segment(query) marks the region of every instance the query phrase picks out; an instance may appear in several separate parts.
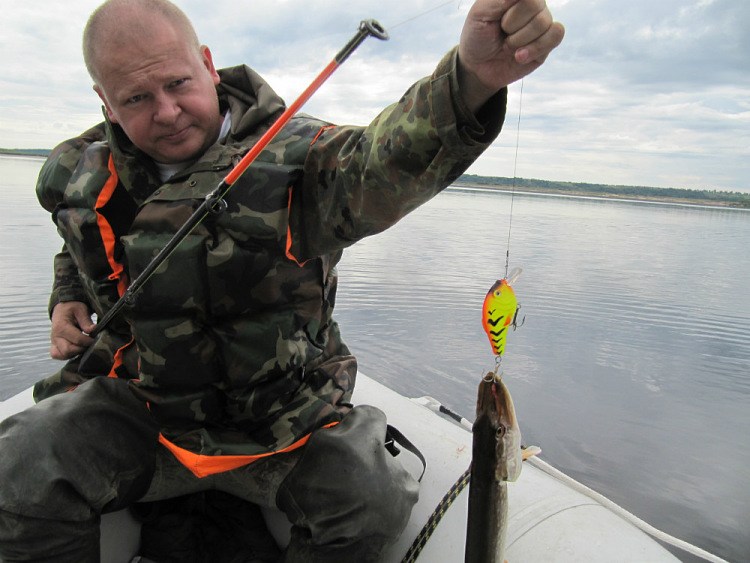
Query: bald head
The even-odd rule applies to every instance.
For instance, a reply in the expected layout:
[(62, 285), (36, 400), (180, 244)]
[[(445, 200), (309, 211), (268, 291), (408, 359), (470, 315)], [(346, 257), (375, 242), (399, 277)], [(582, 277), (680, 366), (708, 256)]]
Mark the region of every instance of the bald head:
[(110, 123), (120, 127), (134, 145), (155, 161), (162, 163), (184, 163), (198, 158), (217, 140), (223, 119), (220, 110), (216, 86), (221, 82), (208, 47), (200, 45), (192, 26), (186, 16), (167, 0), (109, 0), (93, 13), (84, 31), (84, 51), (87, 65), (94, 82), (94, 89), (103, 103)]
[(96, 84), (100, 82), (100, 66), (111, 51), (132, 43), (140, 37), (148, 38), (159, 34), (166, 22), (190, 44), (195, 46), (196, 52), (200, 52), (201, 46), (191, 22), (179, 8), (167, 0), (107, 0), (93, 12), (88, 21), (83, 34), (83, 50), (84, 60), (89, 73)]

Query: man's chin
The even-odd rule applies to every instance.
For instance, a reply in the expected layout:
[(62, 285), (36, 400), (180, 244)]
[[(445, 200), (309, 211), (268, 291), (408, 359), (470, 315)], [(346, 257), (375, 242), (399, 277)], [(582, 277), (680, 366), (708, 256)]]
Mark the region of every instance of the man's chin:
[[(214, 142), (209, 140), (210, 135), (201, 134), (202, 130), (199, 128), (191, 127), (184, 132), (186, 133), (173, 138), (165, 137), (157, 138), (151, 147), (153, 151), (144, 151), (156, 161), (165, 164), (178, 164), (198, 160)], [(218, 131), (216, 135), (218, 138)]]
[(156, 161), (163, 164), (179, 164), (197, 160), (205, 152), (203, 146), (196, 147), (195, 144), (183, 143), (183, 144), (167, 147), (162, 146), (155, 150), (150, 156)]

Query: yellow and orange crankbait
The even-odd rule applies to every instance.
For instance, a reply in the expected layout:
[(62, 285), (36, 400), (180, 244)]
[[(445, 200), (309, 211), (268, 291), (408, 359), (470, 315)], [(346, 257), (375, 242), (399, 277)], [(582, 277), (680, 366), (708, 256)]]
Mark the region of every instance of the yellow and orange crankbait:
[(508, 276), (495, 282), (488, 292), (483, 302), (482, 321), (483, 327), (490, 341), (493, 353), (500, 358), (504, 352), (509, 327), (517, 328), (517, 318), (520, 307), (518, 303), (514, 292), (511, 286), (519, 276), (521, 272), (521, 268), (515, 268)]

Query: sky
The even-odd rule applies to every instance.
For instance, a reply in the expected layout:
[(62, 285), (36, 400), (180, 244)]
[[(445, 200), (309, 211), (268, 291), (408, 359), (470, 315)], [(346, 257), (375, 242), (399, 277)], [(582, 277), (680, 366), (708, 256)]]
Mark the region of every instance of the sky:
[[(555, 18), (566, 26), (566, 38), (540, 69), (510, 88), (507, 119), (501, 136), (467, 171), (473, 174), (575, 182), (723, 190), (750, 192), (750, 1), (721, 0), (547, 0)], [(444, 53), (457, 44), (471, 0), (175, 0), (193, 21), (201, 41), (210, 47), (217, 67), (246, 63), (256, 69), (289, 104), (293, 101), (346, 43), (362, 19), (375, 18), (389, 32), (390, 41), (367, 40), (309, 101), (302, 110), (335, 123), (366, 124), (421, 77), (430, 74)], [(101, 104), (93, 91), (80, 54), (81, 35), (87, 16), (101, 1), (0, 0), (0, 148), (49, 148), (101, 121)]]

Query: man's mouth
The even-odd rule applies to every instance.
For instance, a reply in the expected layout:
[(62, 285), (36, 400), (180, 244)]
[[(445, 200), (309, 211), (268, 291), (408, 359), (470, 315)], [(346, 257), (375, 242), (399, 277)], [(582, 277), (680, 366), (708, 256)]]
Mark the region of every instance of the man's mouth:
[(184, 141), (188, 135), (191, 127), (188, 126), (168, 134), (161, 135), (161, 139), (167, 142), (176, 143)]

